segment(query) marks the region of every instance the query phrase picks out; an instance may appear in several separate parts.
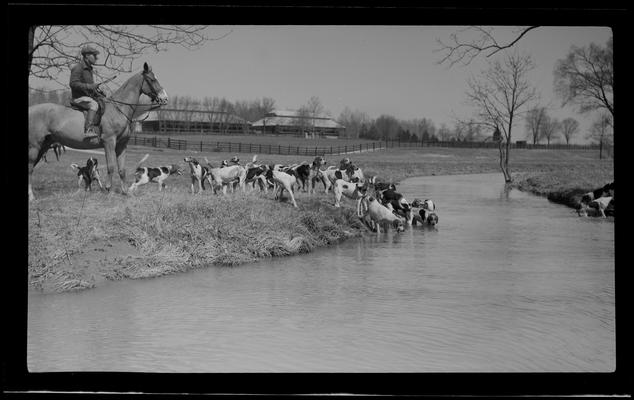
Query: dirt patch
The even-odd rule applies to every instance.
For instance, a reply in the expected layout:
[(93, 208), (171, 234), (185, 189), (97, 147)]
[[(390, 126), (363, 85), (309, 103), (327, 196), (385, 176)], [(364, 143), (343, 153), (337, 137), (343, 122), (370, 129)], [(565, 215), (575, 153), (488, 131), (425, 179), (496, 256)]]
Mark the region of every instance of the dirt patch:
[(133, 264), (140, 262), (143, 258), (138, 250), (128, 242), (124, 240), (114, 240), (100, 239), (92, 242), (80, 250), (72, 253), (66, 252), (57, 264), (30, 269), (32, 284), (43, 292), (58, 292), (87, 289), (102, 285), (105, 281), (121, 279), (114, 272)]

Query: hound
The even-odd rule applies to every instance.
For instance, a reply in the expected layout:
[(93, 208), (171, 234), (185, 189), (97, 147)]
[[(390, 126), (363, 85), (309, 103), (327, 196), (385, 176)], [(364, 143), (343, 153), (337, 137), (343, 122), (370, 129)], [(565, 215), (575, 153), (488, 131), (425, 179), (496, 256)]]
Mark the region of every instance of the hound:
[(377, 176), (370, 176), (367, 181), (374, 189), (374, 193), (376, 198), (382, 202), (383, 194), (386, 190), (391, 190), (396, 191), (396, 185), (392, 183), (379, 182)]
[(254, 190), (255, 184), (258, 183), (260, 190), (262, 191), (268, 192), (268, 182), (265, 175), (268, 170), (268, 165), (256, 165), (258, 166), (253, 166), (247, 169), (247, 175), (246, 173), (245, 183), (251, 183)]
[(614, 197), (614, 182), (612, 182), (603, 186), (603, 187), (587, 193), (583, 195), (580, 201), (579, 208), (579, 215), (587, 216), (587, 210), (591, 203), (596, 200), (607, 196)]
[(240, 187), (244, 192), (245, 188), (245, 183), (247, 171), (242, 165), (233, 165), (217, 168), (213, 167), (205, 156), (205, 160), (209, 169), (209, 174), (211, 175), (214, 186), (214, 193), (215, 191), (215, 187), (222, 187), (225, 196), (227, 191), (227, 186), (237, 180)]
[(607, 209), (609, 205), (614, 206), (613, 197), (611, 196), (604, 196), (597, 199), (593, 200), (588, 203), (588, 207), (580, 209), (580, 215), (587, 216), (587, 208), (593, 208), (598, 210), (598, 211), (603, 218), (606, 218), (605, 210)]
[(77, 171), (78, 181), (78, 186), (81, 190), (82, 184), (86, 191), (91, 191), (92, 184), (95, 180), (99, 185), (100, 189), (103, 190), (103, 186), (100, 180), (100, 177), (98, 169), (98, 159), (91, 157), (86, 161), (86, 166), (82, 167), (75, 163), (71, 164), (71, 168)]
[(391, 204), (395, 212), (404, 217), (407, 218), (407, 214), (411, 212), (411, 207), (407, 200), (405, 199), (403, 195), (391, 189), (389, 189), (382, 192), (381, 203), (384, 205)]
[(363, 217), (369, 216), (370, 218), (371, 225), (376, 226), (377, 234), (380, 234), (380, 224), (389, 224), (398, 232), (404, 232), (404, 227), (403, 220), (392, 212), (390, 209), (383, 205), (372, 196), (368, 196), (363, 199), (364, 207)]
[(290, 169), (286, 171), (282, 171), (274, 169), (269, 169), (266, 174), (267, 179), (272, 181), (276, 183), (276, 193), (275, 200), (281, 199), (284, 190), (287, 190), (289, 194), (294, 207), (298, 208), (297, 204), (294, 197), (294, 187), (297, 182), (296, 172)]
[(333, 190), (335, 197), (335, 207), (340, 207), (340, 202), (342, 195), (344, 195), (349, 198), (357, 201), (357, 205), (356, 210), (357, 216), (362, 217), (361, 207), (361, 203), (362, 199), (366, 196), (367, 190), (367, 184), (359, 183), (360, 182), (353, 183), (347, 182), (339, 178), (335, 183)]
[(435, 205), (433, 201), (429, 199), (422, 201), (419, 199), (413, 199), (411, 206), (411, 210), (408, 214), (407, 221), (408, 225), (416, 225), (417, 221), (422, 224), (427, 223), (430, 225), (435, 226), (438, 222), (438, 217), (435, 211), (436, 209)]
[(174, 174), (182, 175), (182, 171), (178, 166), (174, 164), (166, 166), (156, 167), (140, 167), (141, 164), (148, 158), (149, 154), (146, 154), (137, 164), (135, 172), (135, 182), (130, 186), (129, 190), (130, 194), (140, 186), (152, 182), (158, 182), (158, 190), (161, 191), (166, 185), (164, 182), (168, 177)]
[(195, 194), (195, 184), (199, 185), (198, 186), (198, 195), (205, 189), (205, 185), (204, 181), (207, 180), (211, 186), (213, 186), (211, 180), (209, 173), (209, 168), (200, 164), (194, 157), (185, 157), (184, 161), (189, 164), (190, 170), (191, 182), (191, 190), (192, 194)]
[(321, 181), (326, 189), (326, 185), (327, 187), (326, 179), (321, 169), (320, 169), (322, 165), (325, 165), (325, 158), (322, 156), (317, 156), (310, 165), (308, 172), (308, 178), (307, 180), (309, 184), (309, 194), (313, 194), (315, 191), (316, 182)]

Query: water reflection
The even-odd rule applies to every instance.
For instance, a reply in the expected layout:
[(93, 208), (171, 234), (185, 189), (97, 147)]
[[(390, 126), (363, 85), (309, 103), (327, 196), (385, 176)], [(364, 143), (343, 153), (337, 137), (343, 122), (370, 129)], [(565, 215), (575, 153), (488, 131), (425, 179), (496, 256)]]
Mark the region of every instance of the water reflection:
[(441, 223), (435, 227), (418, 225), (398, 234), (392, 230), (304, 255), (227, 268), (218, 267), (152, 280), (118, 282), (82, 293), (53, 295), (32, 294), (29, 298), (28, 365), (31, 371), (269, 372), (381, 372), (612, 371), (615, 364), (614, 311), (614, 223), (579, 218), (542, 198), (506, 189), (498, 174), (410, 179), (398, 188), (409, 198), (431, 198), (436, 202)]

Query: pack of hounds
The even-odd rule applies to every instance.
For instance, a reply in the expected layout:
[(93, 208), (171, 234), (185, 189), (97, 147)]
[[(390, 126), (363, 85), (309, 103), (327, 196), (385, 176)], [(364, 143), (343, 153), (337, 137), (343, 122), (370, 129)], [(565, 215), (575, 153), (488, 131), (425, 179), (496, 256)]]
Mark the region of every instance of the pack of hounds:
[[(334, 207), (340, 207), (343, 197), (356, 201), (356, 215), (364, 221), (373, 231), (380, 232), (391, 227), (398, 232), (404, 231), (405, 225), (427, 224), (434, 227), (438, 222), (435, 203), (430, 199), (421, 200), (417, 198), (410, 202), (400, 193), (396, 191), (396, 184), (383, 182), (376, 176), (365, 177), (361, 168), (353, 164), (348, 157), (343, 159), (338, 164), (326, 167), (326, 159), (322, 156), (315, 157), (313, 161), (290, 165), (258, 163), (256, 155), (243, 166), (237, 156), (223, 161), (215, 167), (205, 156), (203, 163), (194, 157), (189, 156), (184, 158), (185, 167), (176, 164), (154, 167), (142, 166), (150, 154), (146, 154), (136, 165), (133, 182), (128, 190), (130, 194), (134, 193), (139, 187), (151, 182), (157, 183), (159, 192), (166, 187), (166, 181), (170, 176), (186, 174), (188, 169), (191, 182), (191, 194), (200, 194), (209, 187), (214, 194), (232, 192), (239, 188), (242, 192), (257, 190), (266, 193), (271, 189), (275, 194), (275, 200), (282, 200), (285, 191), (292, 205), (298, 209), (295, 193), (300, 190), (311, 195), (315, 194), (319, 186), (323, 186), (323, 194), (333, 193), (334, 199)], [(77, 171), (79, 187), (92, 191), (92, 185), (95, 181), (103, 191), (103, 186), (100, 179), (97, 159), (92, 157), (87, 160), (86, 166), (80, 168), (76, 163), (70, 166)]]

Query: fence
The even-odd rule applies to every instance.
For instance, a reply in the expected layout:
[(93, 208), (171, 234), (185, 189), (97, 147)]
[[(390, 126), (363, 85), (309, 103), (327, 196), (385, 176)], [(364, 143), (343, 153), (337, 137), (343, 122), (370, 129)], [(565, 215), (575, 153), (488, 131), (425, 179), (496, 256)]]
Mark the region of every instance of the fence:
[[(393, 140), (377, 142), (370, 142), (351, 145), (337, 146), (295, 146), (287, 145), (210, 141), (198, 141), (174, 139), (169, 137), (155, 137), (132, 136), (129, 144), (181, 150), (190, 150), (204, 152), (251, 153), (261, 154), (300, 155), (309, 156), (345, 154), (359, 152), (366, 152), (379, 151), (389, 148), (416, 148), (427, 147), (450, 148), (497, 148), (499, 144), (491, 142), (461, 142), (457, 141), (441, 142), (402, 142)], [(511, 148), (534, 149), (595, 151), (599, 149), (598, 145), (573, 145), (555, 144), (549, 145), (511, 144)]]

